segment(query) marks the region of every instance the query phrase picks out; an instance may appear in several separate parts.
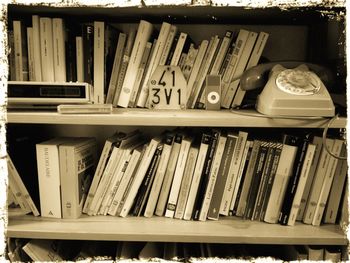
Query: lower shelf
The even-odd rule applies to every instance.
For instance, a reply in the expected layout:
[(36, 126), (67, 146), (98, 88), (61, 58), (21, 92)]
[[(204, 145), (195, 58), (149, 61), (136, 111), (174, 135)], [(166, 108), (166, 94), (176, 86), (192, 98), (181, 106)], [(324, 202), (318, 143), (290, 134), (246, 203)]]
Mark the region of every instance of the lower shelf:
[(224, 217), (217, 221), (209, 221), (203, 222), (178, 220), (161, 217), (143, 218), (145, 217), (131, 217), (123, 218), (104, 216), (82, 216), (81, 218), (72, 220), (66, 219), (50, 219), (46, 218), (20, 215), (21, 216), (10, 216), (7, 231), (7, 237), (46, 239), (92, 240), (144, 241), (163, 242), (190, 242), (252, 244), (298, 244), (321, 245), (346, 245), (348, 241), (343, 231), (339, 225), (323, 225), (319, 227), (298, 223), (294, 226), (283, 226), (276, 224), (269, 224), (261, 222), (246, 220), (234, 217)]

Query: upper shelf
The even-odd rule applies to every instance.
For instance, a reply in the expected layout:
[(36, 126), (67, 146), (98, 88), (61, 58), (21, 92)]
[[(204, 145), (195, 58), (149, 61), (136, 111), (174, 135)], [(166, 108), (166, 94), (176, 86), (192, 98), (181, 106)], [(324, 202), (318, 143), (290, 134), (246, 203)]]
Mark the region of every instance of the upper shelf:
[[(255, 111), (247, 110), (242, 110), (238, 113), (227, 110), (216, 111), (196, 110), (163, 110), (133, 109), (123, 109), (119, 108), (113, 110), (112, 114), (60, 114), (55, 111), (11, 111), (7, 112), (7, 123), (14, 123), (43, 124), (66, 124), (89, 125), (107, 125), (130, 126), (168, 126), (179, 127), (177, 126), (188, 127), (264, 127), (309, 128), (325, 128), (330, 119), (325, 118), (305, 119), (269, 118), (257, 116)], [(333, 121), (330, 127), (335, 128), (346, 128), (347, 119), (342, 117)]]

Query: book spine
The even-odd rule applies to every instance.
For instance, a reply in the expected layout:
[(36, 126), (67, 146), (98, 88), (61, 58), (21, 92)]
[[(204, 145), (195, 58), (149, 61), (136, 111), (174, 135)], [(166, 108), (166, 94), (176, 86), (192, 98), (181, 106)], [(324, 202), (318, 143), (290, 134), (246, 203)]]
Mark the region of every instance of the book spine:
[(14, 35), (13, 30), (9, 30), (8, 33), (8, 37), (9, 55), (9, 76), (9, 80), (14, 81), (16, 80), (16, 73), (15, 58), (16, 56), (14, 46)]
[(164, 66), (162, 65), (166, 65), (166, 62), (170, 52), (172, 44), (174, 41), (177, 31), (177, 26), (173, 25), (171, 25), (169, 33), (167, 36), (166, 42), (159, 61), (159, 65)]
[(83, 55), (84, 57), (83, 46), (83, 40), (81, 36), (77, 36), (76, 39), (76, 57), (77, 77), (77, 81), (80, 82), (84, 82), (84, 60)]
[(46, 17), (40, 17), (40, 44), (41, 52), (42, 74), (42, 81), (53, 82), (55, 81), (54, 62), (53, 63), (54, 58), (53, 51), (53, 41), (52, 22), (52, 18)]
[(24, 26), (20, 20), (14, 20), (13, 23), (14, 46), (15, 62), (15, 80), (19, 81), (23, 81), (28, 80), (28, 67), (26, 59), (27, 57), (26, 37), (25, 35)]
[(213, 65), (213, 66), (210, 72), (211, 75), (218, 75), (219, 73), (220, 68), (224, 60), (226, 54), (230, 45), (233, 35), (232, 31), (226, 31), (225, 35), (222, 41), (218, 52), (214, 62)]
[(141, 20), (138, 29), (133, 47), (128, 65), (125, 76), (123, 84), (118, 101), (118, 106), (126, 108), (128, 106), (130, 98), (135, 81), (136, 77), (136, 73), (139, 67), (146, 44), (151, 36), (152, 30), (152, 24), (144, 20)]
[(219, 170), (227, 138), (226, 136), (220, 136), (218, 139), (217, 148), (216, 146), (215, 152), (210, 170), (208, 181), (205, 192), (200, 211), (198, 220), (199, 219), (201, 221), (205, 221), (207, 217), (209, 209), (210, 203), (213, 197), (213, 193)]
[(177, 42), (176, 49), (175, 47), (174, 53), (171, 60), (170, 65), (175, 66), (177, 66), (179, 62), (183, 48), (186, 42), (187, 40), (188, 42), (188, 37), (187, 33), (181, 32), (179, 38)]
[[(238, 59), (235, 70), (234, 69), (232, 78), (234, 78), (238, 77), (243, 73), (246, 68), (249, 58), (250, 57), (255, 43), (258, 35), (256, 32), (249, 32), (249, 34), (247, 40), (240, 57)], [(226, 93), (225, 93), (222, 101), (221, 102), (221, 106), (225, 108), (229, 108), (234, 97), (240, 81), (239, 80), (235, 80), (229, 84)]]
[(93, 77), (94, 95), (94, 104), (103, 104), (104, 102), (104, 60), (105, 56), (104, 54), (105, 24), (103, 21), (94, 21), (94, 27), (93, 25), (94, 30), (93, 41), (93, 72), (94, 79)]
[(29, 77), (29, 81), (35, 81), (35, 68), (34, 64), (35, 64), (34, 59), (34, 55), (33, 36), (33, 28), (31, 27), (27, 27), (27, 39), (28, 57), (28, 65)]
[(65, 46), (65, 28), (64, 23), (62, 18), (52, 18), (52, 24), (53, 30), (52, 28), (53, 44), (53, 59), (54, 67), (55, 81), (58, 82), (66, 82), (67, 79), (66, 74), (66, 66), (65, 53), (66, 55)]
[(39, 16), (37, 15), (33, 15), (32, 18), (33, 38), (33, 47), (34, 67), (34, 80), (37, 81), (42, 81), (42, 76), (41, 59), (40, 40), (40, 29)]

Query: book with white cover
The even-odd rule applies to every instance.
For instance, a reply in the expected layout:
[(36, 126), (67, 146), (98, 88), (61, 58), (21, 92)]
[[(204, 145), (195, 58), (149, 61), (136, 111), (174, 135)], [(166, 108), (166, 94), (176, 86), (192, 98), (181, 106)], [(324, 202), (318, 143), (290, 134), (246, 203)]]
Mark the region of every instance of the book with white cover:
[(149, 65), (146, 69), (144, 80), (140, 89), (140, 93), (138, 97), (137, 104), (137, 106), (141, 107), (145, 107), (149, 92), (148, 83), (149, 79), (152, 75), (158, 65), (164, 49), (166, 44), (167, 39), (172, 25), (166, 22), (163, 22), (161, 26), (159, 34), (156, 43), (154, 47), (154, 51), (149, 59), (150, 60)]
[(94, 21), (93, 26), (94, 30), (93, 53), (93, 69), (94, 75), (93, 73), (94, 99), (94, 103), (99, 104), (103, 104), (104, 102), (104, 47), (105, 23), (102, 21)]
[(59, 152), (59, 145), (67, 141), (67, 138), (55, 138), (53, 139), (36, 144), (37, 167), (38, 171), (39, 194), (40, 198), (40, 204), (41, 216), (43, 217), (62, 218), (61, 201), (61, 188), (60, 175)]
[(173, 25), (171, 25), (169, 33), (167, 37), (167, 39), (161, 56), (159, 61), (159, 65), (163, 66), (164, 65), (165, 65), (169, 55), (171, 48), (172, 44), (174, 41), (175, 37), (177, 33), (177, 26)]
[(303, 192), (304, 192), (306, 182), (311, 166), (312, 161), (315, 153), (316, 147), (313, 143), (309, 143), (303, 164), (300, 177), (295, 194), (293, 200), (287, 223), (287, 225), (294, 225), (297, 217)]
[(170, 155), (174, 138), (174, 134), (167, 134), (169, 135), (165, 135), (162, 152), (159, 164), (157, 169), (148, 200), (145, 210), (144, 215), (146, 217), (152, 217), (155, 211), (155, 210), (160, 193), (167, 167), (170, 157)]
[[(9, 180), (11, 189), (13, 189), (13, 185), (15, 185), (21, 195), (20, 198), (24, 198), (24, 200), (22, 203), (23, 205), (24, 201), (28, 206), (22, 207), (21, 203), (20, 202), (21, 208), (25, 211), (32, 212), (34, 216), (39, 216), (40, 214), (28, 191), (21, 178), (9, 155), (7, 157), (7, 161), (9, 176)], [(15, 194), (16, 198), (19, 195)], [(31, 208), (28, 210), (27, 207)]]
[(233, 51), (232, 56), (231, 54), (230, 60), (223, 74), (222, 79), (222, 88), (221, 93), (223, 98), (225, 97), (237, 66), (240, 58), (243, 52), (245, 46), (248, 39), (249, 34), (249, 30), (241, 29), (238, 34)]
[(186, 220), (190, 220), (192, 216), (193, 211), (197, 193), (202, 173), (205, 163), (206, 157), (209, 147), (210, 140), (211, 136), (207, 133), (203, 133), (197, 158), (194, 172), (190, 188), (183, 218)]
[(76, 39), (76, 62), (77, 80), (79, 82), (84, 82), (84, 67), (83, 62), (84, 64), (83, 51), (83, 38), (80, 36), (76, 36), (75, 41)]
[(200, 211), (199, 218), (200, 221), (204, 221), (206, 220), (210, 205), (212, 197), (213, 197), (213, 192), (218, 174), (225, 146), (227, 140), (227, 136), (223, 134), (222, 133), (219, 137), (212, 164), (210, 170), (208, 181), (206, 188), (204, 197)]
[(33, 28), (31, 27), (27, 27), (27, 44), (28, 62), (28, 80), (31, 81), (35, 81), (35, 76), (34, 69), (35, 71), (34, 64), (34, 55), (33, 36)]
[(32, 239), (26, 244), (22, 247), (24, 251), (33, 261), (38, 262), (59, 262), (64, 260), (60, 254), (59, 255), (59, 250), (61, 250), (59, 244), (60, 241), (54, 240), (36, 239)]
[(120, 212), (119, 216), (123, 217), (127, 216), (131, 208), (137, 194), (137, 192), (141, 184), (155, 152), (159, 143), (161, 142), (161, 138), (159, 137), (155, 137), (153, 138), (152, 138), (148, 146), (147, 147), (134, 178), (126, 199), (123, 205), (121, 212)]
[(136, 74), (141, 62), (143, 52), (144, 52), (146, 45), (150, 38), (153, 29), (153, 25), (145, 20), (141, 20), (139, 24), (136, 36), (130, 58), (126, 72), (124, 80), (120, 94), (117, 105), (124, 108), (128, 107), (129, 102), (132, 91), (136, 78)]
[(39, 16), (37, 15), (32, 15), (32, 19), (33, 37), (33, 47), (34, 67), (34, 80), (37, 81), (42, 81), (42, 75), (41, 62), (40, 37), (40, 33)]
[(66, 54), (65, 47), (66, 43), (65, 38), (65, 28), (64, 21), (62, 18), (58, 18), (54, 17), (56, 18), (52, 18), (52, 22), (53, 50), (53, 59), (54, 67), (55, 81), (58, 82), (66, 82)]
[[(311, 224), (313, 220), (316, 210), (316, 205), (318, 201), (320, 195), (323, 182), (328, 166), (330, 159), (330, 155), (325, 149), (325, 145), (322, 146), (322, 151), (318, 162), (317, 169), (315, 173), (310, 192), (305, 211), (303, 217), (303, 222), (306, 224)], [(326, 140), (326, 146), (328, 149), (332, 149), (334, 144), (334, 139), (328, 138)]]
[[(335, 176), (335, 172), (337, 167), (338, 159), (330, 155), (330, 159), (322, 185), (319, 198), (318, 197), (318, 201), (316, 205), (316, 209), (314, 217), (312, 221), (312, 225), (314, 225), (319, 226), (321, 222), (324, 212), (329, 195), (334, 176)], [(335, 156), (339, 156), (343, 146), (344, 142), (344, 140), (340, 139), (334, 139), (334, 144), (331, 151)]]
[[(232, 77), (233, 79), (238, 77), (243, 73), (246, 68), (247, 64), (252, 52), (255, 43), (257, 38), (258, 34), (255, 32), (250, 31), (245, 45), (236, 65), (236, 67), (234, 71), (233, 70), (233, 75)], [(233, 81), (229, 84), (226, 92), (223, 97), (221, 102), (221, 106), (225, 108), (229, 108), (234, 97), (240, 81), (239, 79), (234, 81)]]
[(223, 38), (221, 42), (221, 44), (210, 72), (210, 75), (218, 75), (219, 73), (219, 71), (223, 62), (228, 49), (233, 37), (233, 32), (228, 30)]
[[(265, 32), (260, 32), (259, 34), (253, 50), (249, 59), (246, 69), (250, 69), (252, 67), (257, 65), (264, 49), (266, 44), (269, 37), (269, 34)], [(234, 107), (240, 106), (242, 102), (245, 95), (246, 91), (242, 89), (240, 85), (239, 85), (233, 100), (231, 106)]]
[(21, 20), (14, 20), (13, 23), (14, 48), (15, 60), (14, 62), (15, 66), (15, 80), (22, 81), (28, 80), (28, 60), (27, 62), (28, 56), (26, 44), (27, 41), (26, 34), (25, 26)]
[(166, 207), (165, 216), (166, 217), (168, 217), (173, 218), (174, 216), (181, 184), (186, 164), (187, 157), (191, 146), (192, 140), (190, 137), (184, 137), (181, 142), (180, 150), (179, 153), (173, 178), (170, 191), (169, 196)]
[(70, 142), (59, 144), (59, 151), (60, 176), (61, 188), (62, 218), (78, 218), (81, 216), (84, 203), (87, 195), (87, 191), (90, 186), (96, 162), (97, 148), (96, 140), (93, 138), (88, 138), (78, 137)]
[(40, 20), (40, 38), (41, 58), (42, 80), (43, 81), (50, 82), (54, 82), (55, 80), (54, 64), (53, 59), (54, 61), (53, 54), (53, 41), (52, 22), (52, 18), (48, 17), (40, 17), (39, 22)]
[(283, 144), (279, 162), (277, 168), (276, 174), (268, 201), (264, 217), (264, 221), (270, 223), (277, 223), (287, 185), (292, 172), (292, 169), (296, 155), (297, 150), (296, 146), (289, 145), (287, 144)]
[(184, 32), (181, 32), (179, 36), (178, 40), (176, 44), (175, 50), (171, 60), (170, 65), (175, 66), (177, 66), (181, 56), (181, 54), (186, 42), (190, 41), (189, 40), (188, 34)]

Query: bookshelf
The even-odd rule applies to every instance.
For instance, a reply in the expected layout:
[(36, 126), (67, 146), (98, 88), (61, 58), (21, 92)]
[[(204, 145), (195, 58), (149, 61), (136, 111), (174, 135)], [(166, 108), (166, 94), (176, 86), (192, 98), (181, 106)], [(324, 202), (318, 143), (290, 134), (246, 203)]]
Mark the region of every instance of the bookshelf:
[[(252, 9), (236, 6), (205, 6), (193, 4), (189, 6), (152, 6), (146, 7), (130, 6), (110, 7), (106, 8), (85, 6), (77, 7), (30, 6), (10, 4), (7, 9), (9, 22), (19, 17), (30, 19), (32, 14), (44, 15), (48, 14), (65, 18), (76, 17), (82, 20), (93, 18), (112, 22), (125, 29), (138, 23), (141, 18), (155, 24), (159, 30), (162, 21), (168, 21), (177, 25), (184, 31), (188, 32), (197, 41), (217, 33), (221, 35), (228, 29), (236, 30), (242, 27), (258, 31), (265, 30), (269, 32), (271, 37), (264, 55), (272, 61), (292, 60), (324, 62), (335, 68), (339, 65), (339, 58), (329, 52), (324, 55), (324, 50), (339, 46), (335, 36), (318, 33), (331, 31), (333, 26), (339, 27), (333, 18), (329, 24), (326, 13), (330, 10), (326, 7), (310, 7), (306, 9), (292, 9), (285, 11), (277, 7)], [(148, 218), (142, 217), (83, 216), (78, 219), (51, 219), (17, 214), (10, 211), (6, 235), (10, 238), (82, 240), (130, 241), (179, 242), (195, 242), (245, 244), (326, 245), (335, 245), (345, 247), (349, 244), (345, 234), (340, 224), (326, 224), (316, 227), (298, 222), (295, 226), (285, 226), (260, 222), (233, 217), (224, 217), (217, 221), (196, 222), (157, 217)], [(11, 130), (25, 128), (34, 133), (42, 133), (43, 137), (58, 135), (88, 135), (96, 136), (100, 145), (113, 130), (127, 130), (136, 127), (151, 134), (156, 134), (168, 128), (183, 127), (192, 127), (198, 129), (208, 127), (258, 129), (265, 130), (307, 129), (321, 131), (326, 127), (329, 119), (325, 118), (304, 119), (268, 118), (257, 116), (254, 110), (242, 110), (240, 114), (231, 110), (209, 111), (192, 109), (186, 110), (154, 110), (135, 108), (114, 108), (111, 114), (60, 114), (53, 110), (26, 110), (12, 109), (7, 111), (4, 121)], [(347, 118), (343, 116), (332, 121), (330, 129), (342, 129), (347, 127)], [(346, 10), (341, 6), (335, 6), (332, 10), (334, 15)], [(339, 85), (334, 89), (345, 96), (345, 91), (341, 92), (341, 80), (337, 79)], [(288, 48), (288, 52), (284, 52), (284, 47)]]

